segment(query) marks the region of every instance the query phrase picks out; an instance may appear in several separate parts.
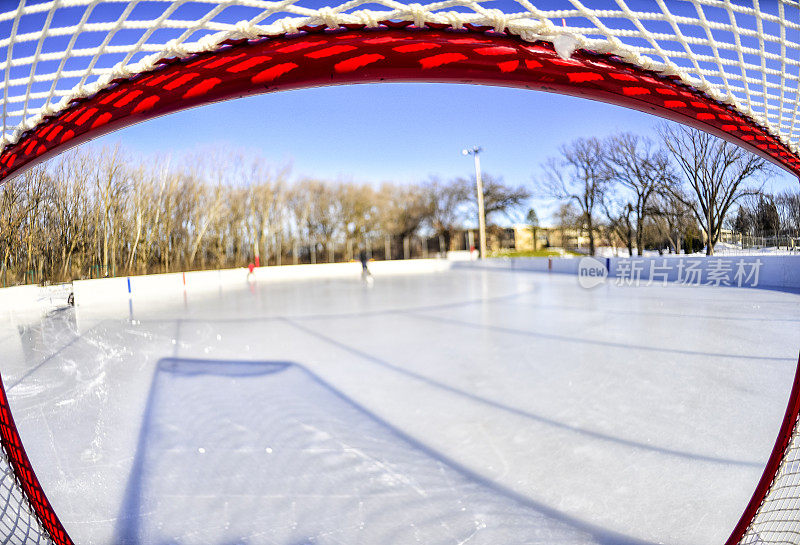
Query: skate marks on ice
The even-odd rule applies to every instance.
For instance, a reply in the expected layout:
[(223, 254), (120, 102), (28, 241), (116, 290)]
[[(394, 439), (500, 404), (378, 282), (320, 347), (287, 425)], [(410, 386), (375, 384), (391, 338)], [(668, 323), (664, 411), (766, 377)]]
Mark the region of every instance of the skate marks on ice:
[(645, 544), (570, 518), (476, 475), (380, 420), (298, 364), (283, 362), (204, 360), (166, 358), (158, 361), (143, 418), (137, 450), (124, 496), (114, 542), (121, 545), (160, 544), (204, 545), (251, 544), (301, 545), (310, 544), (502, 544)]
[(624, 438), (582, 427), (515, 407), (511, 405), (453, 386), (398, 366), (369, 354), (357, 348), (338, 341), (324, 334), (307, 327), (296, 321), (285, 320), (288, 324), (337, 348), (349, 352), (359, 358), (407, 377), (415, 381), (475, 403), (513, 415), (549, 427), (569, 432), (580, 436), (630, 448), (648, 451), (667, 456), (730, 466), (739, 466), (759, 469), (764, 466), (760, 463), (747, 460), (716, 457), (694, 452), (683, 451)]

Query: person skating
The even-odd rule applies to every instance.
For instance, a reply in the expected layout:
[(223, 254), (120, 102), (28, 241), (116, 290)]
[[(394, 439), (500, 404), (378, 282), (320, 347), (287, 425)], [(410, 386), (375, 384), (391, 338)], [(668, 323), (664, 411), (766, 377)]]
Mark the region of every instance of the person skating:
[(365, 249), (361, 249), (359, 256), (362, 267), (362, 279), (370, 283), (374, 280), (368, 267), (369, 258)]

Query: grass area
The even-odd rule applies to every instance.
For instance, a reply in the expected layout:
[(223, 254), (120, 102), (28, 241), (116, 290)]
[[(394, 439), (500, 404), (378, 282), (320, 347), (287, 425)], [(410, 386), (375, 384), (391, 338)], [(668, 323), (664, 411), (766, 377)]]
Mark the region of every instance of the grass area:
[(520, 251), (512, 250), (503, 250), (491, 253), (490, 257), (550, 257), (573, 256), (580, 256), (580, 254), (559, 248), (547, 248), (545, 249)]

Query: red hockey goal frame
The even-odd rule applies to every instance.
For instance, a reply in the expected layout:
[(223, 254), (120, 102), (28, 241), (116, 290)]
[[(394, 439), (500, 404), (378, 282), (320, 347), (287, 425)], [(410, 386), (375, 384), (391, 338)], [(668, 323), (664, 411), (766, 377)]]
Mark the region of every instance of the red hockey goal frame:
[[(516, 36), (469, 25), (460, 30), (430, 23), (419, 29), (410, 22), (382, 21), (379, 29), (350, 24), (334, 31), (323, 27), (305, 27), (300, 34), (225, 42), (219, 50), (163, 60), (154, 70), (114, 81), (92, 96), (74, 100), (69, 107), (43, 120), (38, 126), (22, 134), (17, 143), (7, 146), (0, 157), (0, 183), (67, 149), (101, 135), (158, 116), (204, 104), (256, 94), (324, 85), (401, 81), (483, 84), (532, 89), (584, 97), (651, 113), (714, 134), (762, 156), (800, 177), (800, 159), (781, 141), (751, 119), (673, 77), (645, 70), (612, 55), (578, 49), (569, 59), (560, 57), (550, 42), (527, 42)], [(22, 446), (5, 393), (0, 382), (0, 429), (3, 446), (23, 491), (44, 528), (57, 545), (73, 545), (46, 498)], [(789, 405), (776, 445), (756, 492), (726, 545), (741, 541), (773, 481), (797, 422), (800, 405), (800, 363)], [(381, 122), (390, 126), (393, 120), (385, 118)]]
[(681, 82), (678, 78), (647, 71), (625, 62), (616, 56), (577, 50), (568, 60), (558, 56), (550, 42), (526, 42), (515, 36), (469, 25), (465, 31), (427, 23), (435, 28), (416, 28), (409, 22), (382, 21), (383, 28), (367, 29), (362, 25), (338, 30), (306, 28), (303, 34), (226, 42), (220, 50), (192, 55), (183, 59), (165, 59), (155, 70), (113, 83), (89, 98), (77, 99), (69, 107), (24, 133), (16, 144), (7, 146), (0, 158), (0, 181), (63, 150), (103, 134), (157, 116), (207, 103), (262, 93), (324, 85), (398, 81), (415, 81), (483, 84), (532, 89), (579, 96), (640, 110), (700, 129), (730, 141), (764, 157), (800, 176), (800, 160), (776, 137), (742, 114)]
[(22, 491), (32, 513), (36, 515), (43, 529), (56, 545), (74, 545), (72, 541), (48, 500), (34, 471), (24, 448), (14, 421), (3, 383), (0, 378), (0, 438), (4, 452), (16, 478), (17, 483)]

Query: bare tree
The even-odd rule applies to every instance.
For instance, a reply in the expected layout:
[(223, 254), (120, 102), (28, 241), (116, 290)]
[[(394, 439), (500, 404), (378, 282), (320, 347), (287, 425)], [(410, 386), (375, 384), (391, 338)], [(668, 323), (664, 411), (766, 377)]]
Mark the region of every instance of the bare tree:
[(310, 209), (310, 213), (307, 219), (308, 241), (314, 245), (314, 252), (313, 261), (317, 261), (316, 250), (316, 245), (321, 244), (323, 248), (329, 248), (339, 227), (340, 207), (334, 188), (329, 184), (319, 180), (305, 180), (304, 188)]
[(538, 250), (537, 246), (537, 242), (538, 238), (537, 235), (539, 227), (539, 219), (537, 214), (534, 208), (530, 208), (527, 213), (525, 219), (528, 226), (531, 231), (531, 235), (532, 249), (534, 251)]
[(628, 250), (628, 255), (633, 257), (633, 242), (636, 237), (638, 245), (640, 243), (639, 230), (634, 228), (634, 208), (632, 204), (628, 202), (617, 206), (610, 206), (605, 198), (602, 203), (605, 214), (608, 221), (608, 227), (625, 245)]
[[(560, 231), (560, 236), (562, 247), (571, 247), (567, 244), (569, 232), (576, 232), (580, 235), (580, 229), (583, 222), (583, 215), (572, 201), (567, 201), (560, 204), (558, 209), (554, 214), (555, 224)], [(576, 240), (576, 246), (578, 241)]]
[(758, 189), (751, 183), (770, 172), (765, 160), (730, 143), (695, 129), (662, 124), (658, 127), (661, 139), (683, 176), (665, 184), (664, 189), (690, 209), (705, 232), (707, 237), (706, 254), (713, 255), (715, 245), (718, 241), (725, 217), (735, 202)]
[[(511, 214), (525, 204), (532, 195), (529, 189), (522, 186), (511, 186), (505, 183), (502, 177), (496, 177), (484, 172), (482, 175), (484, 194), (484, 205), (485, 213), (487, 218), (497, 214), (501, 214), (511, 218)], [(472, 186), (475, 185), (473, 180)]]
[(666, 238), (672, 250), (677, 254), (681, 253), (683, 237), (690, 228), (696, 229), (694, 217), (689, 209), (684, 203), (685, 198), (677, 199), (669, 192), (659, 192), (653, 199), (650, 209), (650, 215), (656, 228), (661, 235)]
[(794, 231), (796, 237), (800, 229), (800, 192), (787, 190), (777, 195), (776, 200), (781, 218), (783, 228), (787, 230)]
[(622, 214), (618, 214), (612, 221), (627, 223), (626, 229), (631, 228), (629, 215), (634, 217), (633, 225), (638, 255), (643, 255), (643, 229), (649, 210), (650, 201), (659, 188), (674, 178), (667, 152), (656, 147), (654, 142), (648, 138), (629, 133), (623, 133), (612, 137), (606, 141), (606, 159), (612, 181), (618, 183), (633, 195), (629, 207), (625, 206)]
[(416, 233), (425, 220), (430, 217), (431, 213), (430, 203), (426, 197), (424, 190), (420, 186), (412, 185), (401, 186), (384, 183), (380, 189), (379, 197), (382, 229), (388, 234), (396, 239), (395, 250), (395, 257), (399, 258), (404, 255), (401, 251), (402, 246), (407, 238)]
[[(40, 213), (44, 210), (51, 195), (49, 191), (52, 187), (52, 181), (45, 168), (40, 167), (26, 173), (23, 188), (24, 192), (25, 210), (21, 227), (24, 240), (22, 244), (25, 263), (23, 276), (32, 282), (41, 279), (44, 255), (47, 251), (41, 244), (45, 239), (45, 226), (40, 221)], [(18, 257), (18, 262), (23, 261)]]
[(741, 203), (737, 210), (736, 216), (730, 223), (730, 228), (735, 231), (742, 234), (752, 234), (754, 226), (754, 218), (752, 213), (744, 203)]
[(370, 232), (376, 231), (380, 222), (385, 220), (379, 210), (379, 203), (381, 199), (372, 186), (352, 183), (341, 183), (337, 191), (341, 215), (340, 219), (341, 225), (340, 229), (343, 234), (343, 241), (347, 249), (345, 254), (347, 259), (355, 258), (351, 253), (355, 245), (362, 244)]
[(459, 178), (444, 182), (437, 178), (430, 178), (424, 186), (429, 203), (430, 217), (430, 222), (433, 232), (443, 238), (445, 251), (450, 248), (451, 241), (453, 234), (463, 223), (464, 207), (470, 200), (472, 193), (472, 188), (469, 181)]
[(102, 235), (102, 267), (104, 276), (109, 276), (112, 270), (116, 270), (116, 256), (114, 251), (117, 245), (117, 236), (118, 230), (115, 225), (116, 213), (123, 194), (127, 188), (127, 180), (123, 166), (123, 162), (119, 156), (119, 148), (117, 147), (112, 150), (103, 149), (98, 154), (97, 160), (100, 167), (94, 171), (94, 188), (99, 207), (98, 220), (95, 227)]
[(19, 241), (23, 234), (22, 228), (29, 213), (30, 202), (26, 201), (24, 187), (41, 174), (42, 168), (27, 171), (22, 179), (4, 185), (0, 194), (0, 250), (2, 257), (1, 267), (3, 286), (9, 283), (7, 276), (12, 260), (15, 256), (15, 248), (19, 245)]
[[(351, 259), (357, 246), (372, 245), (377, 238), (394, 237), (395, 258), (402, 255), (405, 240), (410, 251), (425, 254), (427, 248), (410, 239), (432, 228), (450, 230), (457, 228), (470, 191), (454, 182), (443, 184), (383, 184), (377, 191), (372, 185), (309, 179), (289, 184), (286, 169), (272, 168), (259, 159), (214, 151), (182, 160), (158, 159), (135, 164), (117, 149), (107, 150), (77, 150), (30, 171), (0, 188), (0, 275), (4, 284), (63, 280), (121, 274), (143, 274), (211, 267), (242, 266), (263, 254), (278, 265), (289, 247), (298, 259), (314, 261), (327, 249), (327, 261), (334, 261), (339, 243), (346, 249), (338, 257)], [(493, 193), (490, 185), (490, 213), (506, 211), (525, 195), (511, 187)]]
[(600, 206), (611, 176), (605, 156), (605, 148), (597, 138), (580, 138), (560, 147), (561, 157), (549, 159), (543, 166), (544, 176), (538, 184), (546, 194), (557, 199), (569, 201), (575, 204), (579, 210), (582, 224), (588, 231), (591, 255), (595, 254), (596, 207)]
[(133, 240), (131, 244), (126, 267), (127, 271), (133, 271), (135, 266), (135, 262), (141, 241), (146, 218), (147, 208), (145, 200), (149, 195), (150, 184), (144, 169), (140, 168), (133, 177), (131, 188), (133, 212), (132, 213), (132, 225), (134, 236)]
[(755, 220), (756, 229), (764, 236), (778, 236), (781, 226), (781, 218), (773, 196), (764, 192), (758, 194), (758, 202), (756, 207)]
[(57, 232), (56, 236), (61, 248), (61, 258), (60, 275), (55, 279), (60, 280), (71, 279), (73, 267), (72, 260), (74, 254), (79, 251), (79, 261), (81, 261), (83, 248), (86, 244), (86, 238), (88, 230), (91, 204), (89, 199), (88, 182), (90, 177), (91, 157), (80, 151), (75, 151), (60, 157), (55, 166), (54, 179), (53, 208), (57, 218), (53, 225)]
[(285, 188), (286, 179), (289, 173), (289, 167), (283, 167), (272, 170), (258, 158), (253, 161), (251, 169), (250, 192), (250, 215), (254, 233), (255, 256), (260, 259), (263, 254), (267, 260), (270, 258), (269, 241), (274, 240), (273, 251), (277, 262), (280, 250), (277, 246), (282, 219), (282, 210), (285, 204), (286, 193)]

